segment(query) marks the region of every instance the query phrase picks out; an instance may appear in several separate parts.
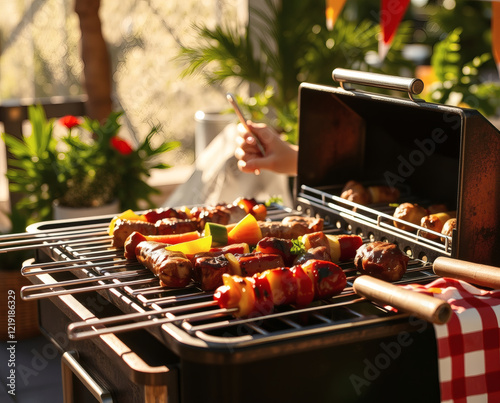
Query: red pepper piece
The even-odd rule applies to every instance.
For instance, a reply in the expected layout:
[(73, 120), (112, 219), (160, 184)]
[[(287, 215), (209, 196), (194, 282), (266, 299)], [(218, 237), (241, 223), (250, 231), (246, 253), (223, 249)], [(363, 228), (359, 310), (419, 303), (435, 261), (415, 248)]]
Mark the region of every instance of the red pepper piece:
[(253, 207), (257, 204), (255, 200), (256, 199), (252, 199), (240, 198), (238, 200), (237, 198), (236, 204), (243, 209), (247, 214), (251, 213)]
[(265, 273), (258, 273), (253, 276), (254, 280), (255, 306), (256, 311), (260, 314), (265, 315), (272, 313), (274, 309), (274, 306), (271, 287)]
[(315, 292), (314, 291), (314, 284), (310, 278), (300, 265), (296, 265), (290, 269), (294, 277), (297, 284), (297, 295), (295, 303), (296, 307), (303, 307), (309, 305), (314, 299)]
[(363, 241), (361, 237), (357, 235), (350, 235), (344, 234), (346, 235), (341, 235), (337, 236), (340, 246), (340, 250), (341, 254), (340, 257), (340, 261), (345, 261), (349, 260), (354, 259), (357, 249), (363, 245)]
[(210, 252), (221, 252), (221, 254), (231, 253), (234, 254), (243, 254), (248, 253), (250, 252), (249, 245), (245, 243), (240, 243), (236, 244), (233, 244), (222, 247), (211, 248)]

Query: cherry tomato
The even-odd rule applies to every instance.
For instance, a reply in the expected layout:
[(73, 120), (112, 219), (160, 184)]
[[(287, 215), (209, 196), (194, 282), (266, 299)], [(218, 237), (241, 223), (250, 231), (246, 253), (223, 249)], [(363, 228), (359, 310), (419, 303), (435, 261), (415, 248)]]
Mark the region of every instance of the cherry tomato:
[(267, 209), (265, 205), (263, 204), (257, 204), (253, 206), (250, 212), (256, 219), (256, 220), (261, 221), (265, 220), (267, 216)]

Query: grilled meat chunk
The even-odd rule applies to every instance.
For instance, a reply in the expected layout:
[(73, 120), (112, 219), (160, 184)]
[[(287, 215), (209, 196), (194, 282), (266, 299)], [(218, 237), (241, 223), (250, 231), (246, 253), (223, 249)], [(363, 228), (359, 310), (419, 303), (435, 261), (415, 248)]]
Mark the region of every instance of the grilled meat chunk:
[(357, 251), (354, 261), (356, 269), (362, 274), (366, 274), (387, 281), (392, 282), (400, 280), (406, 272), (409, 258), (394, 244), (379, 241), (362, 245)]
[(222, 279), (222, 274), (227, 273), (232, 274), (232, 267), (227, 258), (223, 255), (219, 255), (217, 256), (201, 256), (196, 258), (193, 267), (193, 280), (200, 285), (200, 288), (205, 291), (209, 291), (214, 290), (218, 287), (223, 284)]
[(369, 193), (365, 187), (361, 184), (355, 181), (348, 181), (344, 187), (341, 194), (341, 198), (363, 205), (371, 204), (371, 197)]
[(309, 260), (319, 260), (331, 262), (332, 261), (331, 256), (329, 252), (329, 247), (325, 246), (320, 246), (308, 249), (304, 254), (298, 255), (294, 261), (293, 265), (299, 265), (303, 264)]
[(176, 218), (185, 220), (189, 218), (186, 212), (172, 208), (159, 208), (157, 209), (152, 209), (147, 211), (144, 216), (148, 222), (155, 223), (160, 220), (167, 218)]
[(237, 205), (229, 204), (227, 205), (223, 204), (212, 207), (194, 207), (190, 212), (193, 219), (198, 222), (198, 230), (203, 231), (206, 223), (209, 222), (225, 225), (236, 223), (246, 216), (246, 211)]
[[(448, 220), (456, 216), (456, 212), (444, 212), (440, 213), (437, 213), (426, 216), (421, 219), (421, 227), (440, 233), (442, 232), (444, 225)], [(427, 232), (422, 232), (422, 236), (428, 239), (437, 240), (440, 236)]]
[[(427, 209), (417, 204), (407, 203), (401, 203), (395, 210), (393, 214), (394, 217), (408, 222), (415, 225), (420, 225), (422, 218), (426, 216), (428, 213)], [(416, 229), (410, 226), (394, 221), (394, 226), (403, 230), (410, 231), (415, 231)]]
[(162, 286), (179, 288), (187, 286), (190, 283), (192, 275), (192, 262), (181, 252), (165, 250), (165, 244), (148, 241), (143, 241), (138, 244), (136, 248), (136, 256), (138, 261), (159, 277)]
[(137, 232), (144, 235), (155, 235), (157, 230), (154, 223), (150, 223), (145, 221), (138, 221), (123, 219), (118, 219), (115, 224), (114, 229), (112, 240), (112, 246), (115, 247), (120, 248), (124, 246), (126, 240), (133, 232)]
[[(448, 220), (447, 220), (444, 225), (441, 232), (444, 236), (452, 236), (453, 232), (453, 231), (456, 227), (457, 222), (456, 218), (452, 218)], [(441, 242), (445, 242), (445, 238), (441, 238)]]
[(366, 187), (355, 181), (348, 181), (341, 193), (341, 198), (363, 205), (378, 203), (391, 203), (395, 202), (399, 199), (400, 193), (398, 189), (393, 187), (377, 185), (379, 186), (370, 186)]
[(197, 223), (189, 219), (169, 218), (165, 218), (154, 223), (150, 223), (145, 221), (138, 221), (122, 219), (117, 220), (114, 229), (112, 242), (112, 246), (119, 248), (123, 247), (127, 239), (133, 232), (137, 232), (143, 235), (165, 235), (185, 233), (197, 230)]
[(287, 239), (295, 239), (303, 235), (314, 232), (322, 231), (324, 222), (322, 218), (295, 216), (285, 217), (281, 222), (275, 222), (259, 221), (259, 225), (263, 237), (273, 237)]
[(255, 250), (256, 252), (277, 254), (283, 257), (284, 265), (288, 267), (292, 265), (297, 255), (292, 253), (293, 244), (292, 240), (273, 237), (265, 237), (260, 240), (256, 246)]
[(252, 276), (253, 274), (262, 272), (266, 270), (284, 266), (283, 258), (279, 255), (266, 253), (247, 253), (249, 254), (235, 255), (235, 256), (239, 264), (240, 273), (244, 276)]
[(168, 218), (156, 222), (155, 225), (157, 230), (155, 235), (162, 235), (181, 234), (198, 230), (197, 229), (197, 223), (189, 219), (184, 219)]
[(140, 242), (147, 241), (147, 240), (146, 236), (138, 232), (134, 232), (129, 236), (128, 236), (124, 244), (124, 257), (129, 260), (135, 260), (137, 259), (136, 254), (136, 248)]

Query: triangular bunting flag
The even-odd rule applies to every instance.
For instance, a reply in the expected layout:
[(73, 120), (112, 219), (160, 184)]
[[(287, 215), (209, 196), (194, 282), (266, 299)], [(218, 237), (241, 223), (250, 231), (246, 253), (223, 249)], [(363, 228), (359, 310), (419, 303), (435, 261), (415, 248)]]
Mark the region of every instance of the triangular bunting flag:
[(494, 1), (492, 4), (491, 31), (492, 29), (492, 50), (499, 74), (500, 74), (500, 2)]
[(335, 23), (343, 8), (345, 4), (346, 0), (326, 0), (326, 25), (328, 30), (333, 30)]
[(382, 36), (379, 42), (379, 56), (382, 61), (384, 59), (391, 45), (398, 27), (403, 17), (410, 2), (410, 0), (382, 0), (381, 4), (380, 23), (382, 32)]

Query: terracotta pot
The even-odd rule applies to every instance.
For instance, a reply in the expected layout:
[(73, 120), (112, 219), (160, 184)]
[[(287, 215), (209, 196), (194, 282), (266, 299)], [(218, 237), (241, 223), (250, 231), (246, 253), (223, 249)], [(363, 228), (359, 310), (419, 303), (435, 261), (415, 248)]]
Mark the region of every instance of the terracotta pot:
[[(0, 310), (1, 336), (2, 340), (20, 340), (36, 336), (40, 334), (38, 319), (38, 307), (36, 301), (22, 301), (20, 291), (23, 286), (31, 284), (28, 279), (22, 276), (19, 270), (10, 269), (6, 270), (0, 269), (0, 299)], [(9, 318), (11, 318), (11, 322), (9, 324)]]
[(118, 199), (108, 204), (102, 206), (96, 207), (69, 207), (60, 205), (57, 200), (53, 202), (53, 216), (55, 220), (67, 219), (96, 216), (103, 215), (116, 214), (120, 212), (120, 204)]

